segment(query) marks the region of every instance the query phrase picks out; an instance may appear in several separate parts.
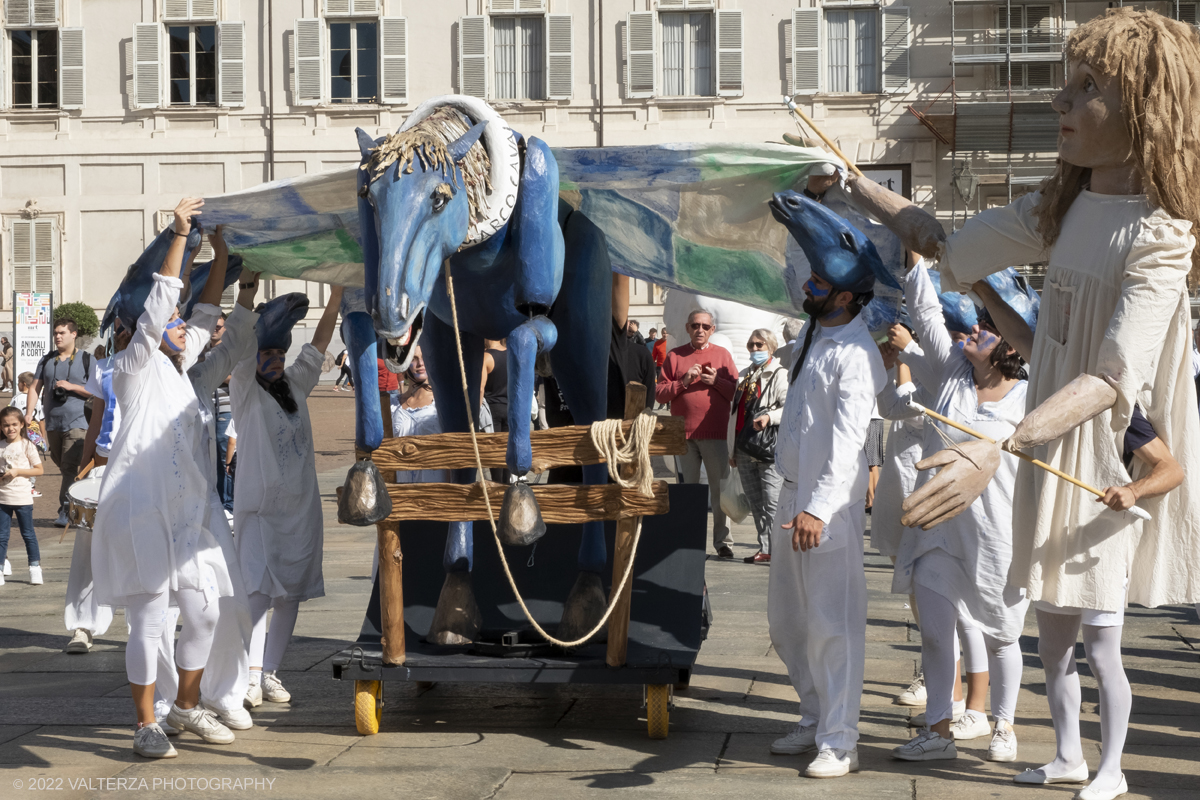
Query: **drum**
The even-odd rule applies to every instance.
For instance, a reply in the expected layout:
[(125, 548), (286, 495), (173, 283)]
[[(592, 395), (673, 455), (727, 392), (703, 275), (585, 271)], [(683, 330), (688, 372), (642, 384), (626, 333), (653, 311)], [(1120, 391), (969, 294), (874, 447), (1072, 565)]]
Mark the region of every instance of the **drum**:
[(106, 468), (102, 466), (93, 469), (85, 479), (77, 481), (70, 486), (68, 490), (69, 509), (68, 518), (71, 524), (83, 528), (90, 530), (94, 522), (103, 474)]

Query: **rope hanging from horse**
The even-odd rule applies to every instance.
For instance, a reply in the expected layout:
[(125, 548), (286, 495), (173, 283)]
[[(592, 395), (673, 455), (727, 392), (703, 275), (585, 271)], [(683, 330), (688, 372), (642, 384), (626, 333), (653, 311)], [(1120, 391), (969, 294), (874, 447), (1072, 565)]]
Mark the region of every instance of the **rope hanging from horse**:
[[(533, 618), (513, 578), (498, 531), (495, 515), (486, 485), (473, 414), (468, 413), (468, 421), (477, 468), (477, 483), (481, 489), (494, 539), (500, 556), (501, 564), (514, 596), (528, 622), (547, 642), (563, 648), (572, 648), (584, 644), (605, 627), (617, 604), (631, 575), (642, 530), (642, 522), (639, 517), (633, 540), (630, 557), (618, 586), (610, 594), (610, 601), (602, 617), (593, 629), (574, 641), (563, 641), (552, 636)], [(640, 486), (652, 478), (648, 451), (650, 434), (640, 436), (636, 433), (639, 428), (646, 425), (644, 418), (649, 417), (649, 433), (653, 433), (654, 418), (644, 413), (639, 418), (631, 434), (630, 442), (621, 447), (614, 444), (613, 451), (628, 451), (633, 443), (637, 442), (638, 450), (634, 457), (638, 459), (638, 468), (630, 482)], [(457, 312), (453, 281), (448, 258), (444, 263), (447, 292), (449, 296), (464, 398), (468, 412), (472, 405), (470, 396)], [(602, 431), (611, 430), (603, 425), (611, 421), (605, 420), (592, 425), (592, 442), (597, 442), (597, 425)], [(615, 473), (615, 479), (620, 483), (619, 466), (609, 460), (610, 475)], [(617, 437), (602, 433), (602, 442), (613, 443)], [(618, 428), (618, 436), (624, 439)]]
[[(645, 497), (653, 497), (653, 471), (650, 459), (649, 447), (657, 422), (656, 416), (644, 410), (635, 420), (628, 439), (623, 435), (623, 420), (608, 419), (595, 422), (590, 427), (591, 441), (608, 465), (609, 475), (620, 488), (635, 489)], [(621, 477), (620, 465), (635, 463), (635, 471), (629, 479)]]

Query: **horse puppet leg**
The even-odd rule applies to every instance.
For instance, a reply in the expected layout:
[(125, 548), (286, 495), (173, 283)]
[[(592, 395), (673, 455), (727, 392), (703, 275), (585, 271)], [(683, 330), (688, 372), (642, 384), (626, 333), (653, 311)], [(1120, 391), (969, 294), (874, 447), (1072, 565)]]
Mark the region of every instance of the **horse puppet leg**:
[[(563, 343), (550, 353), (551, 366), (576, 425), (589, 425), (606, 417), (608, 369), (613, 324), (611, 303), (612, 271), (604, 235), (585, 215), (560, 200), (559, 219), (564, 235), (566, 253), (563, 283), (550, 315)], [(575, 640), (594, 628), (606, 609), (606, 598), (601, 574), (607, 562), (603, 522), (584, 522), (578, 560), (579, 574), (566, 601), (557, 636), (565, 640)], [(604, 484), (607, 480), (607, 464), (595, 464), (582, 467), (584, 483), (588, 485)], [(605, 634), (601, 631), (593, 641), (604, 640)]]
[[(433, 390), (439, 421), (444, 432), (467, 432), (472, 421), (478, 430), (479, 403), (483, 358), (483, 338), (465, 331), (461, 333), (469, 396), (473, 399), (473, 407), (468, 407), (464, 400), (454, 329), (431, 313), (426, 316), (426, 326), (421, 341), (425, 364)], [(474, 596), (471, 581), (473, 562), (473, 522), (450, 522), (443, 561), (446, 574), (427, 640), (438, 645), (465, 645), (477, 638), (482, 624), (482, 615)], [(474, 468), (452, 470), (451, 481), (461, 484), (474, 483), (478, 471)]]
[(532, 467), (532, 453), (530, 436), (535, 364), (539, 355), (551, 351), (557, 340), (557, 329), (547, 317), (538, 315), (521, 324), (508, 335), (508, 436), (506, 454), (506, 464), (514, 479), (506, 491), (501, 511), (498, 530), (501, 540), (508, 546), (523, 546), (533, 544), (545, 534), (546, 527), (536, 500), (526, 478)]

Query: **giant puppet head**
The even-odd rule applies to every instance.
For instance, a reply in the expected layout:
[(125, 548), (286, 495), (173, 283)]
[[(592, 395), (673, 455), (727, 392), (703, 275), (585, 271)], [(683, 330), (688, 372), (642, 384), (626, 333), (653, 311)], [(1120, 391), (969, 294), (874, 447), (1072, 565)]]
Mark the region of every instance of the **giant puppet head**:
[[(101, 332), (105, 331), (119, 319), (127, 330), (133, 330), (143, 312), (153, 284), (153, 276), (161, 271), (173, 238), (172, 228), (168, 227), (162, 231), (129, 268), (109, 303), (102, 321)], [(202, 231), (194, 222), (188, 234), (183, 260), (184, 265), (193, 251), (201, 245)]]
[[(1195, 230), (1200, 227), (1200, 125), (1200, 37), (1194, 27), (1153, 12), (1136, 11), (1130, 8), (1110, 8), (1106, 13), (1075, 28), (1066, 44), (1065, 53), (1069, 66), (1067, 83), (1052, 103), (1060, 115), (1059, 164), (1042, 187), (1042, 199), (1035, 211), (1039, 232), (1048, 248), (1057, 240), (1065, 214), (1082, 189), (1090, 183), (1093, 170), (1134, 167), (1142, 188), (1131, 187), (1131, 193), (1145, 191), (1151, 204), (1162, 207), (1171, 217), (1192, 222)], [(1193, 252), (1192, 278), (1200, 278), (1200, 253)]]

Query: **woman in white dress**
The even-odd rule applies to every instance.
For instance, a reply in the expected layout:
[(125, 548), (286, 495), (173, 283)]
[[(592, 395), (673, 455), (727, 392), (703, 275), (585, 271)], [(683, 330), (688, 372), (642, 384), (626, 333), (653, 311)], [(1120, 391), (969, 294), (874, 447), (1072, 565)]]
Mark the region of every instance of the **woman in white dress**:
[[(1023, 664), (1018, 642), (1028, 604), (1021, 591), (1005, 589), (1012, 552), (1012, 499), (1018, 459), (1005, 453), (993, 481), (965, 512), (928, 529), (905, 528), (899, 544), (892, 592), (915, 594), (921, 620), (922, 654), (928, 699), (925, 731), (892, 753), (898, 759), (912, 761), (952, 759), (958, 754), (950, 731), (954, 685), (958, 681), (956, 628), (960, 619), (983, 634), (992, 684), (992, 709), (996, 723), (987, 759), (1012, 762), (1016, 757), (1016, 740), (1012, 726)], [(905, 276), (906, 303), (936, 383), (928, 389), (936, 393), (935, 410), (999, 441), (1009, 437), (1024, 414), (1026, 386), (1018, 353), (989, 327), (979, 329), (957, 348), (945, 327), (941, 303), (922, 263)], [(927, 459), (942, 450), (948, 441), (967, 441), (971, 437), (931, 419), (925, 423), (923, 454)], [(918, 485), (928, 482), (930, 473), (919, 474)]]
[(101, 486), (91, 555), (96, 596), (101, 604), (125, 606), (130, 632), (125, 663), (138, 718), (133, 751), (145, 757), (174, 757), (176, 753), (154, 718), (155, 667), (164, 626), (174, 619), (169, 606), (176, 605), (183, 624), (175, 652), (179, 691), (166, 720), (171, 727), (196, 733), (209, 743), (229, 744), (234, 735), (200, 704), (200, 684), (218, 618), (218, 599), (234, 592), (220, 546), (203, 526), (208, 483), (196, 459), (199, 443), (198, 403), (190, 382), (182, 372), (189, 340), (176, 308), (182, 282), (178, 279), (191, 218), (199, 213), (201, 200), (183, 200), (175, 210), (175, 236), (161, 271), (153, 276), (154, 283), (128, 347), (114, 358), (112, 387), (123, 416)]
[[(234, 367), (230, 383), (230, 400), (238, 434), (234, 505), (234, 527), (239, 561), (249, 600), (253, 627), (249, 648), (249, 684), (245, 701), (252, 709), (263, 701), (288, 702), (291, 697), (277, 676), (303, 600), (324, 596), (322, 569), (323, 543), (323, 518), (307, 399), (321, 376), (324, 354), (332, 337), (343, 290), (334, 285), (310, 344), (305, 344), (293, 364), (284, 368), (292, 327), (307, 311), (307, 297), (298, 293), (281, 296), (259, 306), (258, 347)], [(266, 611), (274, 610), (268, 633)]]

